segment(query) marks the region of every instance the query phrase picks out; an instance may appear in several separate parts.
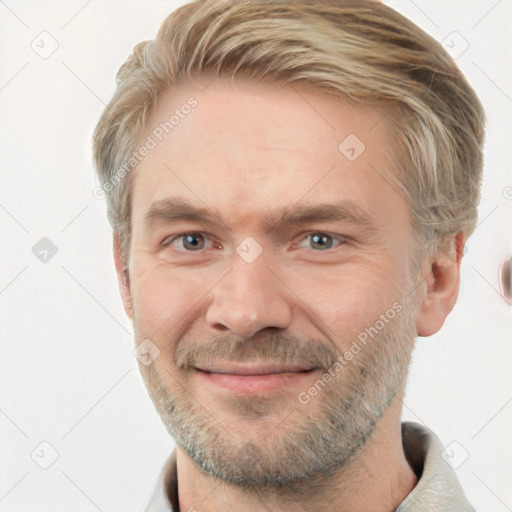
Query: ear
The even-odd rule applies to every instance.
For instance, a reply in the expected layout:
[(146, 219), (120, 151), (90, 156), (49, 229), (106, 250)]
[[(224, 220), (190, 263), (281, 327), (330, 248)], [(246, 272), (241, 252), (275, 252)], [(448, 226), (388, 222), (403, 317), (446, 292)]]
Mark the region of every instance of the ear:
[(416, 324), (418, 336), (429, 336), (439, 331), (448, 315), (455, 305), (458, 295), (460, 284), (460, 265), (462, 260), (465, 238), (462, 233), (457, 233), (448, 240), (433, 258), (426, 259), (422, 264), (420, 278), (427, 276), (422, 284), (422, 293), (420, 299), (420, 306)]
[(130, 280), (127, 262), (124, 261), (120, 236), (116, 233), (114, 233), (113, 240), (113, 254), (119, 289), (125, 312), (129, 318), (133, 321), (133, 307), (130, 286)]

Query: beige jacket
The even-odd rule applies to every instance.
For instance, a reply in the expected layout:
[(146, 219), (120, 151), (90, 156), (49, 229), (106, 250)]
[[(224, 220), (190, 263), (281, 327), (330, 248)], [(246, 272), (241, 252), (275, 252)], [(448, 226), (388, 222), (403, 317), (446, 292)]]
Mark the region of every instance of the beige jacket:
[[(442, 457), (443, 446), (440, 440), (431, 430), (420, 424), (406, 421), (402, 426), (402, 436), (404, 449), (407, 460), (419, 478), (418, 483), (394, 512), (475, 512), (474, 508), (468, 502), (453, 470)], [(178, 498), (178, 491), (176, 465), (176, 450), (173, 450), (162, 469), (150, 500), (143, 512), (180, 512)]]

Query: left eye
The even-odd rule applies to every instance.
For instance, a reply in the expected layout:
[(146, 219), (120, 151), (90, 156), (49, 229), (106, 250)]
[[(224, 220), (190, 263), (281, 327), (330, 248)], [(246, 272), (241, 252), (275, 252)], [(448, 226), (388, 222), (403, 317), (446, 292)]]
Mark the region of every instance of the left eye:
[(344, 238), (335, 236), (326, 233), (318, 232), (314, 232), (316, 233), (311, 233), (305, 236), (302, 240), (310, 240), (309, 244), (309, 248), (314, 248), (322, 250), (325, 250), (333, 248), (335, 241), (339, 245), (344, 242)]
[(165, 247), (172, 245), (176, 241), (182, 240), (183, 242), (182, 248), (186, 249), (188, 251), (197, 251), (201, 250), (205, 248), (207, 238), (203, 234), (196, 232), (189, 232), (185, 233), (182, 233), (164, 241), (161, 245)]

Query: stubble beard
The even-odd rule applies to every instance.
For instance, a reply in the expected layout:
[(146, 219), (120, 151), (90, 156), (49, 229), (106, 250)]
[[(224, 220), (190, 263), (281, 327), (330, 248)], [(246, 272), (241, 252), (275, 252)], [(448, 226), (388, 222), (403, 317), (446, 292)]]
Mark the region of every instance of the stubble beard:
[[(148, 392), (168, 432), (202, 472), (223, 482), (262, 496), (278, 496), (281, 500), (313, 497), (321, 492), (335, 476), (348, 468), (360, 449), (370, 440), (379, 420), (395, 398), (403, 396), (415, 337), (416, 302), (411, 294), (402, 301), (402, 311), (360, 350), (346, 366), (306, 405), (297, 399), (300, 389), (275, 395), (234, 395), (221, 400), (204, 402), (191, 394), (181, 368), (170, 369), (170, 361), (158, 361), (141, 370)], [(239, 360), (251, 353), (250, 360), (279, 360), (276, 355), (289, 355), (291, 346), (299, 346), (315, 351), (316, 358), (325, 362), (325, 367), (309, 385), (314, 384), (339, 356), (330, 345), (320, 345), (307, 340), (301, 344), (295, 339), (276, 336), (258, 338), (257, 345), (227, 337), (209, 344), (207, 352), (217, 360)], [(192, 352), (197, 356), (203, 353), (197, 345)], [(225, 410), (230, 413), (227, 422)]]

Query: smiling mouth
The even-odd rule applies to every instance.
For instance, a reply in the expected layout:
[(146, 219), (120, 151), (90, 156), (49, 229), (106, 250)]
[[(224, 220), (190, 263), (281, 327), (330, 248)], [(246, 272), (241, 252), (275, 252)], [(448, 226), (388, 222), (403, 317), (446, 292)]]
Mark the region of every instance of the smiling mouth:
[(301, 362), (283, 363), (232, 363), (220, 362), (218, 363), (210, 363), (205, 365), (197, 366), (196, 369), (207, 373), (239, 375), (242, 376), (261, 376), (273, 374), (296, 373), (300, 373), (316, 369), (313, 365)]
[(213, 365), (205, 367), (196, 367), (197, 374), (209, 384), (239, 394), (252, 394), (276, 391), (292, 387), (305, 386), (305, 382), (317, 368), (298, 364), (274, 365), (229, 365), (223, 364), (222, 367)]

